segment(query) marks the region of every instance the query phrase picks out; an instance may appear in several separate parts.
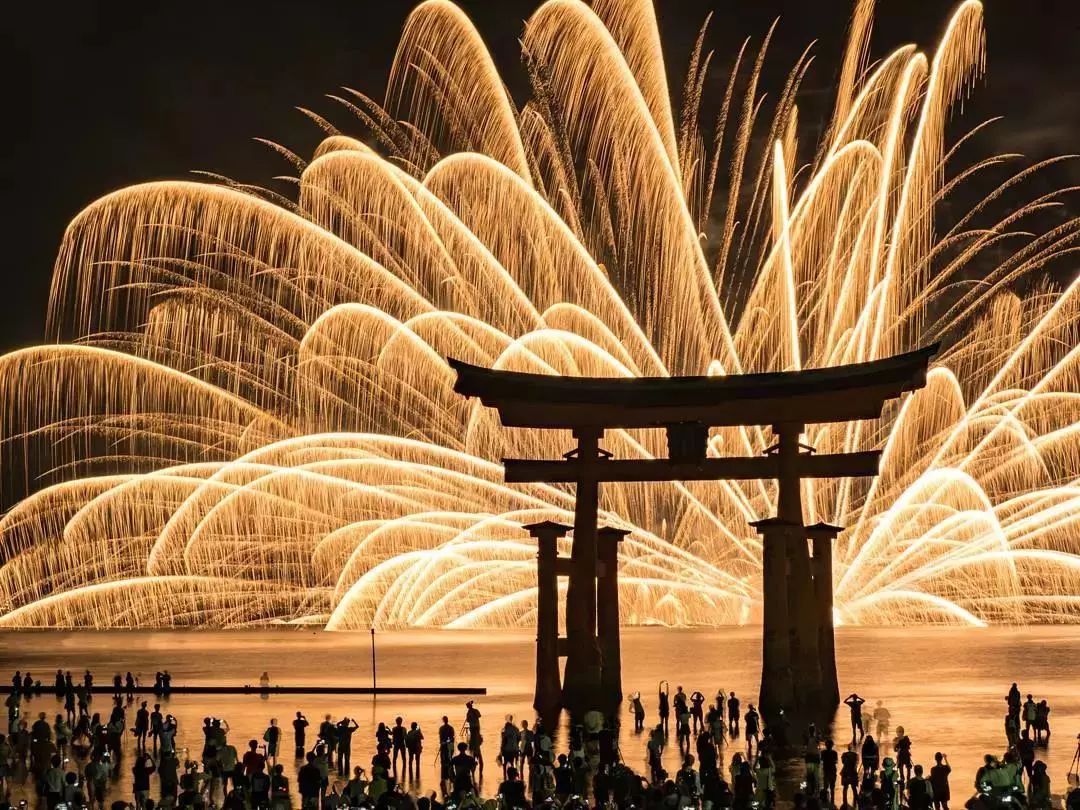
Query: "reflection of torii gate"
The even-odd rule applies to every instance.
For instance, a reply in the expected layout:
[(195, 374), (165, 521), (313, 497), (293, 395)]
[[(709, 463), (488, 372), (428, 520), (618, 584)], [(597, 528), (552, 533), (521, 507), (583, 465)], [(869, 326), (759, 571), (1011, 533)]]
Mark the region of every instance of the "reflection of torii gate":
[[(491, 370), (449, 359), (458, 376), (454, 391), (497, 409), (503, 426), (571, 430), (579, 445), (561, 460), (504, 460), (506, 482), (575, 483), (576, 499), (571, 558), (557, 559), (556, 543), (570, 528), (547, 522), (528, 527), (539, 543), (537, 709), (558, 709), (558, 656), (564, 651), (566, 660), (561, 704), (577, 713), (593, 708), (610, 709), (621, 699), (615, 554), (617, 539), (603, 541), (603, 565), (598, 565), (598, 484), (604, 482), (778, 479), (777, 516), (752, 524), (763, 537), (763, 656), (760, 707), (768, 720), (782, 707), (809, 717), (836, 706), (839, 698), (833, 646), (831, 543), (841, 528), (822, 524), (804, 526), (800, 479), (877, 475), (880, 452), (817, 454), (799, 443), (805, 424), (879, 418), (885, 402), (925, 385), (927, 365), (937, 346), (872, 362), (812, 370), (717, 377), (605, 378), (566, 377)], [(771, 425), (777, 441), (762, 457), (707, 458), (707, 438), (710, 427)], [(616, 460), (597, 446), (606, 429), (663, 428), (667, 431), (669, 458)], [(566, 640), (556, 639), (551, 616), (557, 616), (557, 576), (567, 575)], [(614, 634), (612, 638), (612, 593), (615, 597)]]

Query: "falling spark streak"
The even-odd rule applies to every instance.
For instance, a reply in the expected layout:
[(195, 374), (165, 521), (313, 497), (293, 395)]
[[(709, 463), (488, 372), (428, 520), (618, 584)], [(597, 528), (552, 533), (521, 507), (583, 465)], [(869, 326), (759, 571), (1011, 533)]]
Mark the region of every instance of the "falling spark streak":
[[(834, 571), (837, 620), (845, 624), (1080, 622), (1080, 279), (1060, 289), (1032, 278), (1080, 250), (1080, 219), (1067, 218), (1045, 233), (1028, 226), (1038, 212), (1062, 205), (1069, 188), (1021, 200), (1000, 217), (991, 211), (1056, 160), (1023, 167), (943, 228), (934, 211), (958, 189), (1016, 156), (996, 155), (954, 170), (958, 148), (986, 126), (980, 123), (949, 149), (945, 135), (950, 112), (986, 67), (981, 4), (964, 0), (931, 57), (906, 44), (868, 68), (873, 3), (857, 0), (830, 123), (805, 167), (797, 90), (814, 57), (804, 51), (772, 107), (757, 93), (773, 27), (756, 53), (744, 42), (720, 103), (714, 132), (700, 128), (713, 57), (704, 27), (694, 47), (681, 115), (672, 104), (654, 8), (648, 0), (549, 0), (527, 21), (522, 43), (533, 95), (516, 106), (472, 21), (450, 0), (426, 0), (408, 16), (382, 106), (355, 89), (328, 98), (358, 119), (350, 135), (315, 112), (301, 110), (327, 134), (309, 160), (272, 141), (259, 139), (295, 171), (296, 199), (226, 178), (138, 185), (105, 195), (74, 218), (61, 243), (50, 295), (48, 334), (59, 343), (0, 355), (0, 460), (5, 478), (30, 493), (0, 518), (0, 626), (132, 627), (290, 623), (344, 630), (413, 625), (464, 628), (528, 626), (535, 620), (535, 548), (521, 524), (574, 519), (572, 487), (504, 484), (500, 457), (556, 457), (572, 445), (570, 436), (504, 430), (489, 411), (454, 394), (447, 355), (492, 367), (565, 375), (632, 376), (758, 372), (872, 360), (937, 339), (945, 346), (924, 388), (869, 423), (807, 426), (807, 440), (823, 452), (883, 450), (879, 477), (806, 483), (805, 515), (844, 525)], [(775, 513), (774, 481), (605, 484), (599, 518), (631, 531), (620, 549), (622, 621), (629, 623), (721, 625), (759, 620), (761, 544), (746, 523)], [(714, 429), (709, 455), (757, 455), (773, 442), (766, 429)], [(659, 431), (609, 431), (604, 445), (620, 458), (664, 457)]]

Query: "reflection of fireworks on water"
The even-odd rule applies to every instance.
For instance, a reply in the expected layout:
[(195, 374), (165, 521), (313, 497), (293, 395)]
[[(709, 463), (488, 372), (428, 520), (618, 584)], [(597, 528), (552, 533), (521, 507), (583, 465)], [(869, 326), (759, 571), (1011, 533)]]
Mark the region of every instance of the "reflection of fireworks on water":
[[(503, 485), (496, 460), (504, 455), (553, 457), (571, 446), (570, 438), (500, 430), (490, 414), (452, 394), (447, 354), (478, 364), (567, 374), (651, 375), (792, 369), (866, 360), (944, 337), (947, 345), (925, 388), (872, 424), (810, 426), (805, 440), (824, 451), (884, 448), (881, 477), (807, 484), (807, 518), (849, 526), (837, 543), (837, 602), (842, 622), (1075, 620), (1080, 613), (1080, 357), (1077, 346), (1080, 288), (1032, 287), (1025, 279), (1077, 247), (1076, 219), (1040, 235), (1022, 234), (1026, 221), (1060, 196), (1038, 198), (990, 224), (984, 203), (945, 233), (934, 232), (931, 211), (955, 186), (999, 160), (953, 172), (942, 134), (951, 108), (983, 69), (981, 5), (961, 4), (931, 59), (908, 46), (867, 68), (870, 0), (858, 2), (830, 125), (809, 170), (797, 169), (797, 91), (809, 58), (797, 62), (768, 122), (758, 104), (761, 57), (741, 52), (716, 120), (702, 135), (700, 102), (712, 56), (697, 43), (678, 123), (673, 115), (653, 10), (647, 0), (550, 0), (530, 18), (523, 41), (533, 93), (516, 109), (470, 21), (449, 1), (428, 0), (406, 22), (384, 109), (354, 90), (336, 99), (359, 118), (368, 143), (345, 136), (315, 115), (328, 134), (310, 163), (275, 145), (299, 172), (297, 202), (237, 184), (154, 183), (120, 190), (89, 206), (68, 228), (56, 263), (49, 333), (66, 342), (0, 357), (5, 470), (45, 467), (44, 486), (3, 517), (0, 622), (8, 626), (214, 624), (304, 620), (341, 628), (414, 624), (463, 627), (526, 624), (532, 621), (535, 549), (518, 525), (548, 517), (568, 522), (573, 494), (566, 488)], [(773, 482), (605, 485), (602, 519), (637, 527), (622, 548), (624, 620), (631, 622), (726, 623), (751, 620), (758, 601), (760, 546), (746, 522), (774, 513)], [(756, 454), (769, 444), (767, 431), (722, 429), (712, 437), (713, 454)], [(604, 444), (620, 458), (662, 453), (662, 434), (613, 431)], [(964, 282), (973, 263), (1006, 252), (979, 284)]]

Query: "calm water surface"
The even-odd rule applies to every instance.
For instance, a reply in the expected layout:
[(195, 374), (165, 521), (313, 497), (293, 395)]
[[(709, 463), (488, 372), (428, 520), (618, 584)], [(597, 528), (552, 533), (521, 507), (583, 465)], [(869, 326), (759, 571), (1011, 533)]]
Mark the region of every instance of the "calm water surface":
[[(954, 769), (954, 797), (965, 795), (983, 754), (1004, 751), (1004, 697), (1012, 680), (1051, 706), (1052, 743), (1038, 754), (1048, 762), (1055, 794), (1063, 791), (1080, 730), (1080, 627), (973, 629), (838, 629), (837, 647), (842, 694), (858, 691), (872, 706), (880, 699), (912, 738), (915, 761), (930, 765), (935, 751), (946, 751)], [(175, 684), (254, 685), (265, 670), (278, 685), (371, 685), (371, 659), (369, 634), (282, 629), (217, 632), (12, 632), (0, 634), (0, 672), (5, 682), (16, 668), (51, 686), (56, 668), (94, 671), (98, 683), (107, 684), (116, 670), (131, 671), (150, 684), (157, 669), (168, 668)], [(482, 787), (493, 793), (501, 774), (495, 763), (498, 734), (507, 714), (532, 721), (533, 635), (519, 632), (405, 631), (377, 634), (378, 683), (382, 686), (486, 687), (489, 694), (476, 700), (483, 714), (488, 769)], [(175, 695), (164, 708), (179, 720), (178, 746), (201, 752), (201, 718), (208, 715), (225, 718), (231, 726), (230, 740), (242, 753), (248, 739), (260, 739), (272, 716), (286, 729), (282, 751), (292, 751), (290, 718), (302, 709), (315, 727), (325, 714), (354, 717), (361, 727), (354, 738), (353, 763), (367, 766), (373, 751), (373, 728), (399, 714), (419, 723), (427, 735), (422, 786), (437, 787), (436, 737), (443, 713), (460, 728), (465, 697), (259, 696)], [(650, 723), (656, 723), (656, 689), (661, 679), (711, 697), (719, 690), (735, 691), (744, 702), (755, 701), (760, 665), (760, 632), (756, 627), (712, 630), (623, 629), (624, 692), (641, 691)], [(635, 769), (643, 769), (645, 740), (628, 721), (620, 737), (623, 756)], [(57, 712), (61, 705), (49, 694), (30, 701), (24, 713)], [(117, 786), (118, 795), (129, 796), (131, 756), (127, 756)], [(845, 709), (838, 716), (836, 739), (844, 740), (849, 729)], [(677, 769), (677, 746), (670, 746), (667, 755), (669, 771)], [(92, 711), (108, 711), (108, 698), (97, 696)], [(286, 766), (293, 783), (296, 769)]]

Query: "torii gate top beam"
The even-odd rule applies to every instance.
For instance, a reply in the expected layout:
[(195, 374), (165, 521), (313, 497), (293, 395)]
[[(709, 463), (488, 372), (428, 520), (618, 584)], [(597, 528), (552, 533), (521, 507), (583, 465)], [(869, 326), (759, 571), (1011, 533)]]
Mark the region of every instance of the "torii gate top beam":
[(497, 409), (504, 426), (561, 429), (655, 428), (681, 424), (721, 426), (843, 422), (879, 417), (885, 401), (924, 386), (929, 361), (939, 348), (936, 344), (907, 353), (869, 362), (809, 370), (711, 377), (701, 376), (634, 378), (571, 377), (517, 372), (478, 367), (452, 358), (447, 360), (458, 375), (454, 390), (467, 397), (479, 397), (485, 406)]

